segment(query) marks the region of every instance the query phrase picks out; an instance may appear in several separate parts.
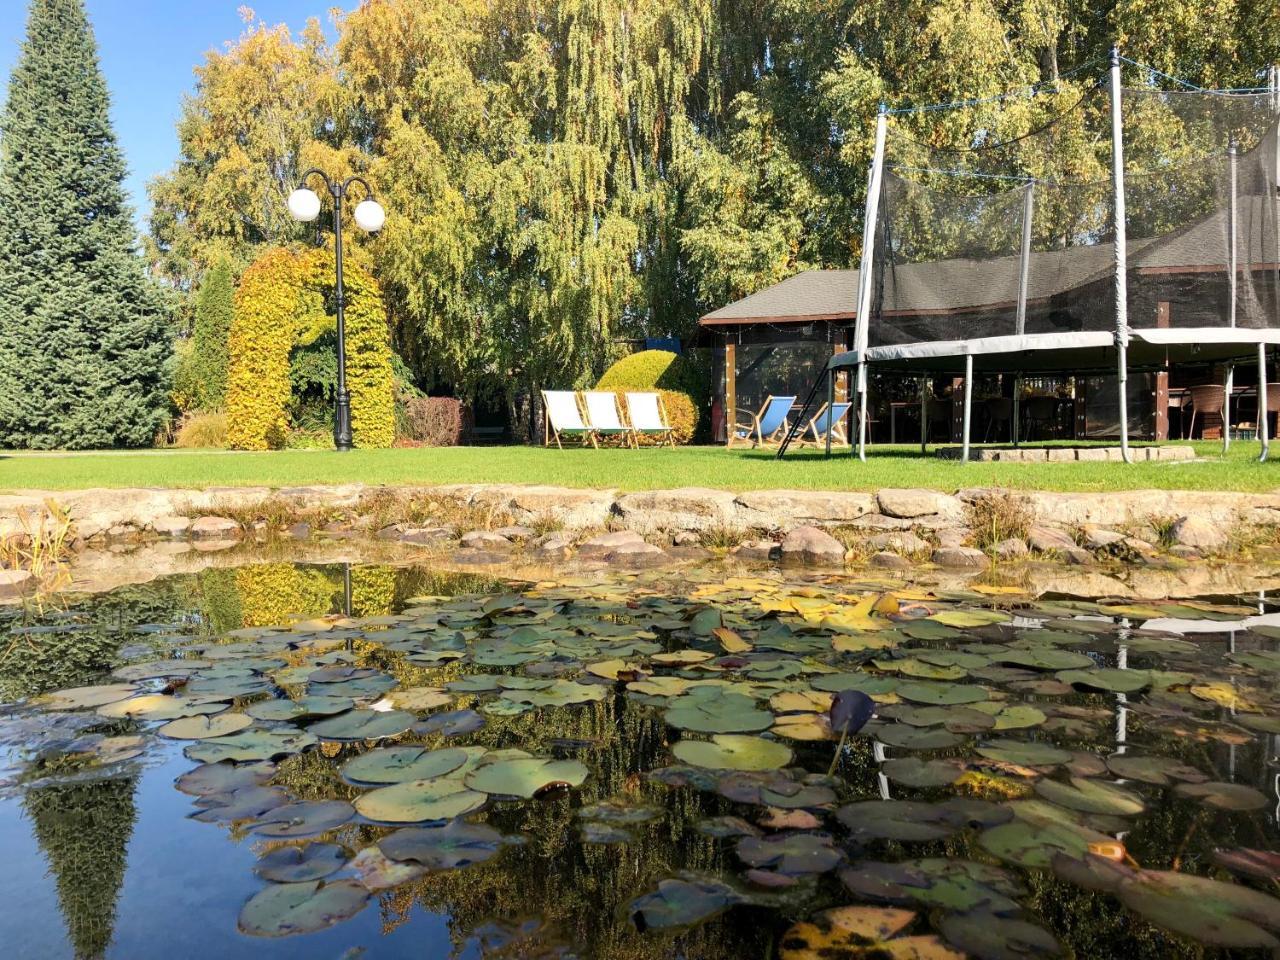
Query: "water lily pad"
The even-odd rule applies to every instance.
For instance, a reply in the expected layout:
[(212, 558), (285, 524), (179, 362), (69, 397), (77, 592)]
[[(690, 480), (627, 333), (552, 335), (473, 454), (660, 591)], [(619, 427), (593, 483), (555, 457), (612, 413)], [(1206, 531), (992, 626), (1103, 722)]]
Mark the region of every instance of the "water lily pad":
[(691, 878), (687, 879), (667, 879), (659, 882), (657, 890), (639, 897), (630, 904), (629, 912), (640, 930), (685, 927), (700, 923), (742, 901), (742, 896), (722, 881), (711, 878)]
[(450, 820), (473, 812), (481, 808), (487, 800), (486, 793), (468, 789), (461, 780), (441, 778), (433, 780), (417, 780), (400, 783), (374, 790), (359, 797), (354, 802), (355, 810), (369, 820), (381, 823), (419, 823)]
[(1114, 693), (1135, 693), (1151, 685), (1151, 677), (1148, 672), (1139, 670), (1124, 670), (1116, 668), (1102, 668), (1089, 670), (1065, 670), (1056, 674), (1057, 680), (1080, 687)]
[(1280, 879), (1280, 853), (1252, 848), (1219, 849), (1213, 851), (1214, 862), (1238, 875), (1269, 881)]
[(1026, 742), (1010, 740), (993, 740), (979, 746), (976, 751), (979, 755), (988, 759), (1021, 766), (1040, 767), (1056, 766), (1069, 762), (1073, 755), (1068, 751), (1040, 742)]
[(343, 765), (340, 773), (351, 783), (383, 785), (438, 778), (453, 774), (469, 762), (474, 762), (485, 753), (484, 748), (453, 748), (429, 751), (418, 745), (375, 749), (354, 758)]
[(745, 733), (768, 729), (774, 722), (773, 713), (758, 708), (753, 698), (733, 693), (723, 693), (714, 697), (684, 695), (672, 701), (672, 705), (664, 714), (665, 721), (671, 726), (685, 730), (707, 733)]
[(259, 835), (277, 838), (299, 838), (315, 836), (324, 833), (348, 822), (354, 814), (352, 806), (345, 801), (339, 800), (323, 801), (305, 801), (279, 806), (260, 818), (253, 831)]
[(902, 905), (917, 905), (964, 913), (979, 908), (1002, 914), (1018, 912), (1021, 908), (1016, 899), (1024, 894), (1022, 887), (1004, 870), (987, 864), (958, 859), (927, 858), (891, 863), (864, 861), (855, 863), (840, 872), (841, 881), (855, 896), (875, 902)]
[(1062, 852), (1077, 858), (1087, 853), (1091, 843), (1109, 841), (1110, 837), (1081, 825), (1055, 821), (1028, 822), (1024, 820), (1015, 821), (986, 830), (979, 837), (980, 845), (990, 853), (1002, 860), (1027, 868), (1043, 869), (1049, 867), (1055, 854)]
[(200, 715), (210, 715), (224, 712), (229, 706), (217, 698), (211, 699), (188, 696), (171, 696), (160, 694), (149, 694), (107, 704), (97, 709), (98, 715), (112, 719), (135, 719), (153, 721), (165, 721)]
[(316, 723), (308, 727), (308, 732), (321, 739), (345, 742), (382, 739), (404, 733), (412, 727), (416, 719), (411, 712), (396, 710), (384, 711), (364, 710), (354, 710)]
[(235, 764), (230, 762), (206, 763), (185, 773), (175, 781), (176, 788), (186, 794), (202, 797), (228, 793), (237, 789), (265, 784), (275, 775), (275, 765), (267, 762), (248, 764)]
[(915, 911), (868, 906), (849, 906), (824, 911), (808, 921), (796, 923), (783, 935), (779, 956), (780, 960), (965, 960), (965, 955), (951, 950), (936, 937), (928, 935), (899, 936), (916, 918)]
[(527, 757), (504, 759), (491, 759), (496, 755), (491, 755), (465, 776), (465, 783), (470, 789), (493, 795), (531, 798), (544, 791), (564, 786), (579, 787), (586, 779), (590, 771), (581, 763), (574, 760), (555, 760)]
[(273, 849), (260, 858), (254, 868), (254, 873), (265, 880), (282, 883), (306, 882), (324, 879), (342, 868), (347, 862), (346, 854), (341, 847), (331, 844), (309, 844), (305, 846), (286, 846)]
[(918, 703), (941, 705), (967, 704), (988, 700), (988, 693), (980, 686), (944, 683), (911, 682), (899, 685), (896, 691), (902, 699)]
[(844, 859), (843, 853), (834, 846), (833, 840), (828, 834), (799, 832), (769, 835), (765, 837), (744, 837), (737, 844), (737, 856), (745, 863), (757, 869), (765, 869), (790, 877), (823, 873), (836, 868)]
[(352, 880), (327, 882), (316, 881), (272, 885), (260, 891), (244, 905), (239, 917), (239, 930), (247, 935), (265, 937), (280, 937), (317, 932), (357, 915), (368, 903), (369, 893), (363, 886)]
[(1145, 803), (1140, 796), (1117, 785), (1099, 780), (1073, 776), (1068, 783), (1044, 778), (1035, 783), (1035, 791), (1043, 798), (1058, 805), (1082, 812), (1122, 816), (1133, 816), (1145, 810)]
[(401, 862), (389, 858), (376, 846), (370, 846), (360, 851), (347, 866), (357, 877), (362, 886), (373, 893), (394, 888), (417, 879), (426, 872), (425, 868), (414, 862)]
[(425, 735), (436, 734), (448, 738), (467, 735), (482, 729), (486, 722), (484, 716), (473, 710), (460, 710), (434, 715), (415, 725), (414, 730)]
[(852, 838), (864, 842), (874, 839), (887, 839), (908, 842), (921, 842), (942, 839), (956, 832), (959, 826), (952, 823), (933, 803), (887, 800), (869, 800), (846, 805), (837, 810), (837, 819), (849, 829)]
[(351, 709), (355, 703), (350, 697), (316, 696), (303, 697), (296, 700), (284, 699), (269, 699), (250, 704), (245, 710), (246, 714), (255, 719), (272, 722), (297, 721), (336, 715)]
[(953, 747), (963, 742), (963, 737), (943, 729), (937, 729), (913, 727), (902, 724), (882, 724), (872, 730), (868, 727), (867, 732), (880, 742), (889, 746), (912, 750), (937, 750)]
[(1179, 795), (1195, 799), (1207, 806), (1234, 811), (1247, 811), (1261, 809), (1269, 804), (1267, 797), (1259, 791), (1246, 785), (1222, 782), (1204, 782), (1200, 783), (1181, 783), (1174, 789)]
[(246, 729), (254, 724), (252, 718), (238, 713), (224, 713), (214, 716), (201, 715), (173, 720), (160, 727), (157, 731), (160, 735), (174, 739), (189, 740), (204, 740), (231, 735)]
[(32, 701), (37, 705), (50, 710), (71, 710), (95, 708), (128, 699), (139, 691), (132, 683), (121, 683), (73, 688), (66, 689), (43, 695)]
[(205, 763), (215, 763), (226, 760), (239, 762), (269, 760), (298, 753), (317, 742), (316, 738), (306, 731), (250, 729), (232, 736), (204, 741), (187, 747), (184, 752), (188, 758)]
[(1094, 662), (1088, 655), (1047, 646), (1037, 646), (1028, 648), (1014, 648), (993, 656), (994, 661), (1002, 664), (1025, 667), (1032, 670), (1051, 671), (1090, 669), (1095, 666)]
[(502, 834), (486, 824), (472, 824), (456, 821), (440, 827), (408, 828), (399, 830), (380, 840), (377, 846), (384, 855), (395, 861), (416, 863), (430, 870), (440, 870), (460, 868), (488, 860), (498, 851), (502, 844)]
[(1273, 934), (1280, 931), (1280, 900), (1239, 884), (1225, 883), (1185, 873), (1144, 870), (1120, 884), (1117, 895), (1125, 905), (1156, 925), (1203, 943), (1238, 949), (1259, 948), (1276, 949), (1280, 943)]
[(966, 952), (960, 956), (968, 955), (983, 960), (1023, 960), (1027, 958), (1062, 956), (1062, 947), (1051, 933), (1039, 926), (1014, 917), (1000, 916), (985, 910), (978, 910), (972, 912), (948, 915), (940, 921), (939, 930), (948, 941)]
[(791, 761), (793, 751), (785, 745), (762, 738), (736, 735), (720, 735), (712, 738), (712, 742), (683, 740), (672, 746), (671, 751), (680, 760), (691, 765), (714, 769), (749, 770), (773, 770), (785, 766)]
[(909, 787), (922, 788), (943, 787), (954, 783), (963, 775), (963, 770), (954, 763), (944, 760), (923, 760), (913, 757), (888, 759), (881, 767), (882, 772), (892, 781)]

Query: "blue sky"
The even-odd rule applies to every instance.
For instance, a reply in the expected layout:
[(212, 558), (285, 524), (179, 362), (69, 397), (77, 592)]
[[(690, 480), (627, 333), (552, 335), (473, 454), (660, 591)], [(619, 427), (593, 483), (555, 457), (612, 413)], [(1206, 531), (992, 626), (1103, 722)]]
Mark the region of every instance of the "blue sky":
[[(112, 97), (112, 117), (129, 165), (128, 187), (140, 222), (148, 215), (145, 183), (171, 166), (177, 155), (176, 123), (183, 95), (193, 89), (193, 68), (202, 61), (204, 53), (238, 37), (244, 28), (238, 10), (245, 0), (85, 0), (98, 42), (100, 57)], [(283, 22), (298, 32), (313, 15), (329, 27), (329, 7), (347, 5), (334, 0), (263, 0), (248, 3), (261, 19), (272, 24)], [(5, 16), (0, 17), (0, 94), (7, 83), (25, 33), (27, 0), (0, 0)]]

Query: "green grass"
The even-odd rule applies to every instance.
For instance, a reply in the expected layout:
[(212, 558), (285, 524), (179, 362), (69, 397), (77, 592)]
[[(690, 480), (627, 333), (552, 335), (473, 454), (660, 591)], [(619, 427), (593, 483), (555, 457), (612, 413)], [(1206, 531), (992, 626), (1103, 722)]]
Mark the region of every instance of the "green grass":
[(787, 488), (849, 490), (873, 490), (885, 487), (925, 487), (946, 490), (985, 485), (1065, 491), (1100, 491), (1150, 488), (1228, 491), (1269, 491), (1280, 488), (1280, 450), (1275, 463), (1257, 464), (1257, 443), (1238, 442), (1224, 460), (1216, 443), (1196, 444), (1205, 461), (1186, 463), (1136, 463), (959, 464), (924, 455), (910, 445), (872, 447), (865, 465), (842, 453), (828, 460), (818, 451), (795, 451), (779, 463), (767, 452), (706, 447), (630, 450), (548, 449), (516, 446), (356, 451), (342, 455), (332, 451), (290, 451), (266, 453), (179, 451), (118, 452), (75, 454), (0, 453), (0, 489), (77, 489), (93, 487), (131, 487), (288, 486), (335, 483), (427, 485), (461, 483), (522, 483), (635, 490), (698, 486), (738, 490)]

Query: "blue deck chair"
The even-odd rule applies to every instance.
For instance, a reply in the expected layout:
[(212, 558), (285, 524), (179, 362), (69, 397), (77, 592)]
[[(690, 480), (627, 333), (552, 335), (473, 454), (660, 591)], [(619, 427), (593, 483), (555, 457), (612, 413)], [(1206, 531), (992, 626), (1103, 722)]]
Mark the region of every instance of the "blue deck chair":
[(804, 433), (810, 436), (815, 445), (825, 444), (827, 434), (829, 430), (833, 443), (848, 445), (849, 441), (847, 437), (844, 422), (853, 406), (852, 402), (838, 402), (831, 405), (824, 403), (815, 417), (811, 419), (805, 428)]
[(739, 409), (735, 413), (735, 424), (729, 434), (727, 446), (732, 447), (735, 441), (751, 440), (753, 447), (781, 442), (789, 427), (788, 417), (796, 400), (795, 396), (774, 396), (770, 395), (765, 401), (758, 413)]

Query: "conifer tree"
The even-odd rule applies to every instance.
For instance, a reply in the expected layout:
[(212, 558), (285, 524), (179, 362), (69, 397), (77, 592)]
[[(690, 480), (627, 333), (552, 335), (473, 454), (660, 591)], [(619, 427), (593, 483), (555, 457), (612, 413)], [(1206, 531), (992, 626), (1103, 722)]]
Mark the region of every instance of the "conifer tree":
[(8, 100), (0, 117), (0, 447), (89, 448), (149, 445), (165, 415), (167, 367), (170, 350), (160, 292), (148, 279), (137, 251), (135, 229), (123, 186), (125, 163), (109, 120), (109, 97), (82, 0), (31, 0), (25, 41), (8, 87)]
[(225, 401), (228, 369), (228, 337), (234, 313), (234, 281), (231, 264), (226, 258), (221, 258), (208, 271), (196, 295), (191, 364), (193, 376), (198, 390), (196, 401), (200, 409), (209, 410), (221, 409)]

